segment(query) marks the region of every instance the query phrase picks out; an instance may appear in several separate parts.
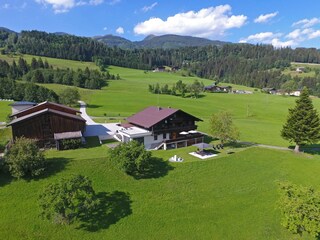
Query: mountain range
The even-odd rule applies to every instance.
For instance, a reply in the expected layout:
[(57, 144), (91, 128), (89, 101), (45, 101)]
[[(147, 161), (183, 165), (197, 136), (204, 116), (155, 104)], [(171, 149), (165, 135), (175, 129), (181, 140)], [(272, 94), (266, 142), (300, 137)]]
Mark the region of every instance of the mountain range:
[[(131, 41), (125, 38), (109, 34), (102, 36), (96, 36), (92, 38), (106, 44), (111, 47), (115, 46), (124, 49), (130, 49), (153, 48), (157, 48), (168, 49), (184, 47), (192, 47), (205, 46), (212, 45), (221, 46), (229, 42), (225, 42), (216, 40), (211, 40), (204, 38), (195, 37), (189, 36), (183, 36), (170, 34), (158, 36), (150, 35), (145, 38), (141, 41)], [(19, 33), (4, 27), (0, 27), (0, 31), (19, 34)], [(61, 35), (71, 35), (63, 32), (56, 32), (52, 34)]]
[(214, 45), (221, 46), (228, 43), (228, 42), (219, 41), (215, 40), (208, 40), (210, 39), (196, 37), (168, 34), (160, 36), (150, 35), (145, 38), (141, 41), (131, 41), (127, 39), (117, 36), (111, 35), (97, 36), (93, 38), (99, 41), (105, 43), (110, 46), (116, 46), (120, 48), (126, 49), (143, 48), (158, 48), (167, 49), (183, 47), (202, 46)]

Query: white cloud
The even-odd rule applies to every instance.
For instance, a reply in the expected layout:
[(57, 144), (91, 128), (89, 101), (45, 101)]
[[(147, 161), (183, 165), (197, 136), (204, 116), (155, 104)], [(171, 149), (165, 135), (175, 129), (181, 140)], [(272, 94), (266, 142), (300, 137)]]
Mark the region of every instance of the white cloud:
[(256, 34), (252, 35), (251, 35), (246, 38), (240, 40), (241, 43), (251, 42), (270, 43), (273, 38), (280, 37), (281, 34), (275, 34), (271, 32), (263, 32), (259, 33)]
[(311, 39), (317, 38), (320, 37), (320, 30), (316, 30), (318, 31), (314, 31), (310, 33), (309, 32), (308, 38)]
[(292, 47), (297, 45), (298, 43), (293, 40), (283, 41), (282, 41), (277, 38), (275, 38), (271, 40), (271, 44), (275, 47), (277, 48)]
[(156, 6), (158, 5), (158, 2), (155, 2), (153, 3), (149, 6), (145, 6), (141, 9), (143, 12), (147, 12), (151, 10)]
[(122, 27), (119, 27), (116, 29), (116, 33), (120, 34), (124, 34), (124, 29)]
[(103, 30), (105, 31), (109, 28), (106, 27), (104, 27)]
[(261, 32), (263, 33), (259, 33), (252, 35), (251, 35), (246, 38), (240, 40), (239, 42), (242, 43), (256, 43), (271, 44), (275, 47), (278, 48), (283, 47), (294, 46), (298, 44), (298, 42), (292, 39), (287, 41), (282, 41), (279, 39), (282, 35), (281, 33), (265, 32)]
[(273, 12), (275, 13), (264, 14), (266, 15), (260, 15), (258, 18), (254, 19), (254, 22), (257, 23), (265, 23), (272, 19), (273, 18), (278, 15), (278, 12)]
[(320, 23), (320, 18), (314, 18), (310, 19), (303, 19), (292, 24), (293, 27), (297, 26), (301, 26), (303, 28), (308, 28)]
[(105, 1), (103, 0), (78, 0), (80, 1), (74, 0), (35, 0), (37, 3), (42, 4), (45, 6), (50, 5), (53, 9), (56, 14), (60, 13), (64, 13), (75, 7), (87, 5), (98, 5), (103, 3)]
[(216, 7), (204, 8), (198, 11), (199, 12), (191, 11), (177, 14), (169, 17), (165, 20), (158, 18), (151, 18), (148, 20), (137, 24), (134, 28), (134, 32), (137, 34), (146, 35), (153, 34), (158, 35), (165, 34), (169, 34), (188, 35), (202, 37), (213, 37), (222, 36), (228, 29), (235, 28), (240, 28), (246, 23), (247, 17), (243, 15), (231, 15), (231, 7), (228, 5), (221, 5)]

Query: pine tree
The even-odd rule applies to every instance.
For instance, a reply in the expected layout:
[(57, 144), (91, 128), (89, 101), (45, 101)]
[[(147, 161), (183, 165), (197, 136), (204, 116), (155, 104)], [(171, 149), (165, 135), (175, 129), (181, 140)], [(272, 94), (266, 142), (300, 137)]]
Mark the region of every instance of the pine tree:
[(307, 88), (304, 88), (301, 93), (300, 97), (296, 102), (296, 106), (289, 110), (289, 114), (287, 120), (281, 132), (281, 136), (285, 139), (296, 144), (295, 148), (295, 152), (299, 152), (300, 146), (307, 143), (312, 144), (318, 142), (320, 139), (320, 121), (319, 116), (317, 112), (314, 108), (311, 100), (309, 97), (309, 93)]

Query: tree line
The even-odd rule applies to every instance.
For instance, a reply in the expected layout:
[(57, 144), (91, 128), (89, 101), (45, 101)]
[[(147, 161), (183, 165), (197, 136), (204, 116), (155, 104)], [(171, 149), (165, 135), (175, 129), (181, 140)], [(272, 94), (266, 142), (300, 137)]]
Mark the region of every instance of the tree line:
[(153, 93), (154, 94), (162, 94), (186, 97), (188, 93), (190, 97), (198, 98), (200, 95), (204, 90), (204, 85), (203, 83), (196, 80), (191, 84), (186, 84), (179, 80), (170, 88), (168, 84), (166, 84), (162, 86), (161, 87), (159, 83), (154, 84), (156, 85), (151, 85), (149, 84), (148, 88), (149, 92)]
[[(13, 36), (14, 33), (2, 36), (2, 42), (5, 46), (5, 52), (25, 53), (43, 56), (84, 61), (93, 61), (103, 69), (108, 65), (112, 65), (147, 70), (163, 65), (170, 66), (176, 66), (184, 69), (192, 75), (193, 75), (218, 81), (244, 85), (257, 88), (272, 87), (279, 88), (286, 82), (292, 80), (290, 76), (282, 74), (283, 69), (290, 66), (290, 62), (320, 63), (320, 52), (314, 48), (298, 48), (294, 49), (288, 48), (275, 48), (271, 45), (233, 44), (226, 44), (222, 46), (186, 47), (175, 49), (140, 49), (126, 50), (115, 47), (109, 47), (105, 44), (90, 38), (73, 36), (74, 35), (59, 35), (36, 31), (23, 31), (17, 36)], [(313, 90), (314, 84), (308, 87)]]
[(68, 69), (54, 69), (46, 60), (44, 61), (40, 58), (32, 58), (30, 66), (26, 61), (26, 60), (20, 57), (17, 64), (14, 59), (11, 65), (5, 60), (0, 60), (0, 77), (5, 77), (15, 79), (22, 79), (29, 82), (40, 83), (54, 83), (84, 88), (93, 89), (99, 89), (106, 85), (106, 81), (110, 79), (120, 79), (120, 76), (111, 74), (106, 70), (102, 72), (98, 70), (90, 70), (87, 66), (85, 70), (79, 69), (75, 70), (67, 68)]

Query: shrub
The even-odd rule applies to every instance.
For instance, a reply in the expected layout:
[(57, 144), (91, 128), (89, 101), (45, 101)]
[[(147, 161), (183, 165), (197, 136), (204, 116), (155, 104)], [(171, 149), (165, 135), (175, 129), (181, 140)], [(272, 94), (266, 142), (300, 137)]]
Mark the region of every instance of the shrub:
[(9, 171), (13, 177), (19, 178), (26, 177), (32, 177), (37, 176), (43, 173), (45, 169), (45, 161), (44, 154), (40, 150), (36, 144), (35, 140), (25, 138), (17, 138), (5, 157), (5, 162), (8, 167)]
[(109, 155), (111, 159), (119, 169), (125, 172), (130, 175), (138, 175), (142, 173), (147, 170), (150, 166), (151, 152), (145, 150), (144, 146), (136, 141), (131, 141), (127, 143), (122, 143), (113, 149), (110, 149)]
[(82, 143), (81, 139), (63, 139), (61, 142), (61, 150), (76, 149), (81, 147)]
[(281, 196), (279, 202), (279, 208), (282, 213), (282, 219), (281, 224), (285, 227), (291, 232), (301, 234), (305, 231), (314, 237), (319, 237), (320, 231), (320, 193), (312, 188), (299, 186), (289, 183), (280, 183), (280, 192)]

